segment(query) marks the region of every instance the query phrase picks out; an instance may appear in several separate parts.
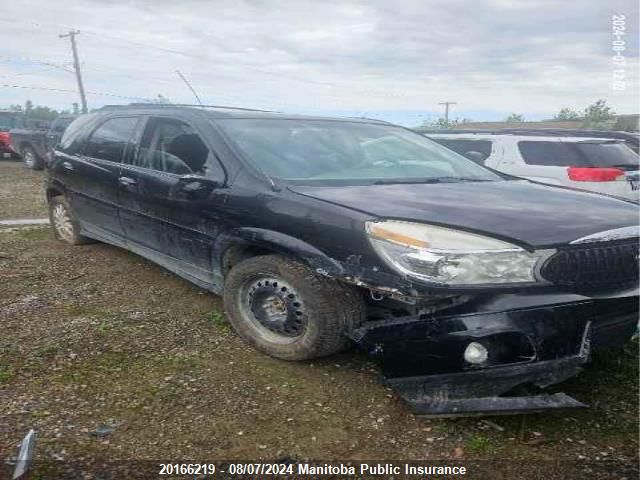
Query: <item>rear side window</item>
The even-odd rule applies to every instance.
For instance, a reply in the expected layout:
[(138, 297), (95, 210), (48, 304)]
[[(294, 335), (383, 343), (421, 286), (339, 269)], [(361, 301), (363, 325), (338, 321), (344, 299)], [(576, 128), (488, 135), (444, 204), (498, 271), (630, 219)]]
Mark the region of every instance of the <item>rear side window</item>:
[(138, 118), (132, 117), (120, 117), (108, 120), (100, 125), (90, 136), (84, 146), (83, 153), (90, 157), (115, 162), (121, 162), (125, 150), (131, 139), (136, 126), (138, 122)]
[(613, 141), (552, 142), (536, 141), (522, 141), (517, 144), (521, 154), (526, 164), (542, 166), (558, 166), (567, 167), (571, 166), (586, 167), (629, 167), (638, 165), (638, 155), (621, 142)]
[(482, 155), (483, 160), (489, 157), (492, 151), (492, 142), (487, 140), (439, 139), (436, 138), (435, 141), (452, 150), (475, 161), (480, 159), (480, 155), (466, 155), (472, 152), (476, 152)]

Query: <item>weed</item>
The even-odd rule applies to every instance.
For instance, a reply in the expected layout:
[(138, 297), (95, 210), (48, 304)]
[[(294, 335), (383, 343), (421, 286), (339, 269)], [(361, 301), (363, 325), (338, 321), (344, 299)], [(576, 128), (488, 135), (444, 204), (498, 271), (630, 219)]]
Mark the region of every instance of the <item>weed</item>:
[(208, 316), (208, 320), (216, 329), (225, 331), (228, 330), (229, 326), (224, 314), (219, 311), (212, 311)]
[(493, 449), (493, 445), (492, 441), (488, 438), (484, 436), (480, 435), (473, 435), (468, 441), (466, 447), (471, 452), (479, 454), (486, 454), (490, 453)]
[(106, 322), (102, 322), (98, 325), (97, 330), (101, 333), (106, 333), (109, 328), (109, 324)]
[(14, 375), (13, 371), (7, 366), (3, 365), (0, 364), (0, 385), (4, 384), (8, 384), (12, 379)]

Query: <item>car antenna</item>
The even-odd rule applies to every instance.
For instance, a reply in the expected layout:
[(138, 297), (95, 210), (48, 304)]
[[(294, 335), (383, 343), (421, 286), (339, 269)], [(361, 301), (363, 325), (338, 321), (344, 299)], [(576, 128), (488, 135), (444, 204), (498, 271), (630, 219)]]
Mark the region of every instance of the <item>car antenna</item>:
[(188, 87), (191, 91), (198, 102), (202, 107), (202, 102), (196, 92), (192, 86), (185, 77), (179, 70), (176, 70), (176, 72)]

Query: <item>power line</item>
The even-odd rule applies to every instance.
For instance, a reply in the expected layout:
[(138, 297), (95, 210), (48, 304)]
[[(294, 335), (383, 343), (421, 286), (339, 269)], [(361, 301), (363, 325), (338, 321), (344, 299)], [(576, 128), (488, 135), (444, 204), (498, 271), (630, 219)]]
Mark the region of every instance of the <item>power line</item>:
[[(54, 63), (49, 61), (44, 61), (35, 59), (31, 56), (3, 56), (0, 62), (5, 63), (11, 63), (15, 61), (20, 62), (49, 66), (58, 69), (63, 70), (70, 73), (75, 73), (73, 69), (67, 68), (67, 65), (63, 64)], [(69, 65), (73, 65), (72, 63)]]
[[(121, 37), (97, 32), (84, 28), (83, 32), (87, 34), (108, 39), (129, 43), (133, 45), (139, 46), (167, 53), (179, 55), (201, 61), (210, 59), (206, 55), (196, 54), (190, 52), (153, 45), (142, 42), (131, 40)], [(293, 75), (270, 71), (259, 68), (246, 65), (242, 65), (240, 68), (257, 72), (262, 74), (286, 79), (306, 84), (311, 84), (333, 88), (341, 88), (346, 86), (333, 83), (305, 78), (301, 78)], [(418, 96), (414, 94), (396, 93), (392, 93), (380, 90), (365, 90), (359, 89), (359, 93), (370, 96), (382, 98), (399, 97), (415, 97)], [(40, 28), (45, 24), (34, 22), (24, 22), (35, 28)], [(68, 28), (62, 25), (57, 25), (58, 29), (59, 27)], [(333, 95), (334, 99), (339, 96)], [(48, 24), (50, 27), (54, 24)], [(20, 18), (15, 20), (20, 21)]]
[[(0, 84), (0, 87), (9, 88), (27, 89), (34, 90), (50, 91), (54, 92), (78, 94), (80, 92), (76, 90), (32, 86), (9, 84)], [(126, 100), (138, 100), (150, 102), (152, 100), (145, 97), (125, 96), (111, 93), (99, 92), (87, 91), (86, 93), (90, 95), (102, 96), (125, 99)]]
[(18, 73), (13, 74), (1, 75), (0, 76), (5, 78), (10, 77), (22, 76), (31, 75), (37, 75), (37, 74), (46, 72), (51, 71), (55, 69), (55, 67), (48, 67), (50, 68), (40, 69)]

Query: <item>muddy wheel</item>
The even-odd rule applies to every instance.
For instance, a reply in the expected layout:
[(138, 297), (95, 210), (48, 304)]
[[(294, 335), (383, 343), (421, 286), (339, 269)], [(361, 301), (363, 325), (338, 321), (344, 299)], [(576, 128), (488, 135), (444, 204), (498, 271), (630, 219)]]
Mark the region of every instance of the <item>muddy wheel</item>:
[(330, 355), (345, 349), (351, 344), (346, 334), (364, 320), (364, 303), (360, 294), (355, 288), (318, 275), (306, 266), (280, 255), (268, 255), (255, 257), (245, 260), (233, 267), (226, 278), (224, 292), (224, 306), (231, 324), (239, 335), (258, 349), (271, 356), (286, 360), (303, 360)]
[(25, 167), (34, 170), (41, 170), (44, 168), (44, 164), (43, 160), (39, 157), (32, 147), (26, 146), (21, 149), (21, 154)]
[(77, 221), (74, 217), (68, 202), (64, 196), (55, 196), (49, 202), (49, 215), (51, 225), (57, 238), (73, 245), (77, 245), (91, 243), (92, 240), (79, 234), (80, 229)]

